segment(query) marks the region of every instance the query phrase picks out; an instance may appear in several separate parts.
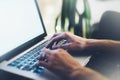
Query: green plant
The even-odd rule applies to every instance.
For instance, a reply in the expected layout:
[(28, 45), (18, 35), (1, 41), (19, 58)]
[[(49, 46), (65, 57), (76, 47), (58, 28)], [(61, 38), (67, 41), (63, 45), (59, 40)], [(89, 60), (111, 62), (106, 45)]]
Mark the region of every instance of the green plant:
[[(84, 36), (83, 33), (83, 19), (85, 23), (85, 35), (86, 33), (85, 37), (89, 38), (90, 36), (90, 32), (91, 32), (90, 28), (90, 24), (91, 16), (90, 9), (89, 5), (88, 0), (83, 0), (84, 4), (84, 11), (81, 15), (77, 10), (76, 5), (77, 4), (77, 0), (63, 0), (62, 7), (62, 9), (61, 13), (57, 16), (55, 24), (55, 32), (57, 32), (57, 29), (58, 21), (60, 21), (61, 30), (62, 32), (67, 31), (71, 31), (73, 29), (74, 30), (74, 34), (80, 36)], [(75, 20), (77, 14), (78, 18), (79, 16), (79, 20), (77, 24)], [(68, 24), (66, 27), (66, 23), (68, 22)]]

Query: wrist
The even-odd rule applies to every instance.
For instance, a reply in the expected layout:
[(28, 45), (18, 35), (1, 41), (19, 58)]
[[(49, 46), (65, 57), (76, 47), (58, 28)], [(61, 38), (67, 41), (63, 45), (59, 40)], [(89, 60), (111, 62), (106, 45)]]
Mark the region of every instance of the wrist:
[(88, 68), (85, 67), (81, 67), (77, 69), (71, 73), (70, 78), (69, 80), (109, 80), (107, 78), (96, 72)]
[(79, 68), (75, 69), (71, 72), (73, 73), (70, 73), (69, 78), (69, 80), (76, 80), (79, 79), (77, 80), (81, 79), (81, 74), (82, 76), (81, 72), (85, 72), (83, 70), (85, 69), (82, 67)]
[(111, 40), (103, 40), (91, 39), (87, 39), (86, 44), (86, 50), (93, 52), (107, 53), (111, 54), (110, 53), (112, 54), (116, 52), (114, 51), (117, 51), (115, 47), (116, 47), (115, 44), (115, 42)]
[(93, 72), (89, 71), (89, 69), (85, 67), (81, 67), (77, 69), (72, 72), (70, 76), (70, 80), (94, 80), (92, 79), (91, 78), (91, 73), (93, 76)]
[(102, 40), (91, 39), (87, 39), (86, 42), (85, 50), (86, 49), (88, 51), (94, 52), (98, 52), (101, 51), (102, 47), (104, 47), (102, 43)]

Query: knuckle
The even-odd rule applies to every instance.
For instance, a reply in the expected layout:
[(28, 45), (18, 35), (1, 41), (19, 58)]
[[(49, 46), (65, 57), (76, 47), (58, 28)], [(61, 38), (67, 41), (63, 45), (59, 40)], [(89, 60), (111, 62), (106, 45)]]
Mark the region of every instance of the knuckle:
[(56, 50), (53, 55), (55, 57), (53, 59), (57, 57), (61, 54), (63, 53), (63, 49), (60, 48)]
[(50, 40), (52, 41), (56, 38), (54, 37)]
[(59, 53), (57, 51), (54, 55), (55, 58), (59, 56)]
[(55, 57), (58, 57), (60, 53), (61, 54), (63, 52), (63, 48), (62, 50), (61, 48), (57, 50), (54, 54)]
[(64, 32), (64, 37), (69, 37), (70, 33), (68, 32)]
[(53, 62), (55, 59), (55, 57), (54, 57), (50, 59), (50, 62)]
[(53, 37), (57, 35), (59, 33), (55, 33), (53, 36)]
[(62, 52), (63, 50), (64, 49), (60, 48), (59, 47), (58, 52)]
[(64, 32), (65, 37), (67, 34), (68, 36), (68, 32)]

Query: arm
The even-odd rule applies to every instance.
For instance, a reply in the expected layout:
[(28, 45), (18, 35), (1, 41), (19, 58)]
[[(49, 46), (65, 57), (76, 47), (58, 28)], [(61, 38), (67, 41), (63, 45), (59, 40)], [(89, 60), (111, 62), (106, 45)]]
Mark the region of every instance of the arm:
[(54, 47), (55, 49), (58, 48), (69, 49), (67, 50), (78, 51), (76, 50), (81, 51), (91, 51), (95, 52), (95, 51), (103, 53), (113, 54), (118, 55), (116, 54), (120, 55), (120, 41), (108, 40), (104, 40), (92, 39), (88, 39), (73, 35), (74, 34), (68, 33), (58, 33), (56, 34), (52, 37), (48, 43), (47, 48), (52, 47), (50, 46), (54, 44), (54, 42), (58, 42), (63, 39), (65, 39), (69, 42), (66, 44), (62, 45), (58, 46), (60, 45)]
[(99, 73), (97, 72), (96, 72), (93, 70), (86, 67), (81, 67), (83, 68), (79, 68), (73, 71), (73, 72), (70, 76), (70, 80), (110, 80)]
[(65, 80), (68, 80), (66, 79), (71, 80), (108, 80), (107, 78), (96, 72), (91, 69), (90, 69), (86, 67), (81, 66), (79, 62), (74, 59), (71, 55), (64, 50), (62, 49), (51, 50), (49, 49), (44, 49), (43, 48), (42, 53), (46, 53), (45, 56), (49, 61), (50, 62), (47, 62), (40, 60), (39, 64), (37, 64), (45, 67), (49, 70), (53, 72), (55, 74), (59, 76)]
[(85, 49), (88, 50), (93, 51), (97, 51), (103, 53), (109, 54), (120, 55), (120, 41), (108, 40), (103, 40), (91, 39), (87, 39)]

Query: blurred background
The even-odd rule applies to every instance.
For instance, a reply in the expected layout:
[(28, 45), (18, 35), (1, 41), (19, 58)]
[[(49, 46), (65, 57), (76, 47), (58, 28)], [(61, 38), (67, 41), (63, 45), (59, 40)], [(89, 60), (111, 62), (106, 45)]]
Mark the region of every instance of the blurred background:
[[(54, 33), (55, 31), (54, 29), (56, 17), (61, 13), (62, 9), (62, 4), (63, 0), (38, 0), (39, 5), (43, 19), (45, 26), (47, 30), (47, 33), (50, 34)], [(89, 5), (91, 14), (91, 22), (90, 20), (91, 25), (91, 27), (94, 23), (99, 22), (101, 17), (104, 12), (108, 10), (120, 12), (120, 6), (119, 8), (120, 4), (120, 0), (88, 0)], [(82, 14), (84, 10), (84, 7), (83, 0), (77, 0), (77, 2), (76, 7), (79, 13)]]
[[(96, 27), (97, 27), (99, 23), (104, 12), (109, 11), (111, 11), (120, 12), (120, 0), (85, 0), (86, 1), (88, 1), (88, 4), (86, 4), (87, 6), (86, 11), (88, 20), (90, 20), (90, 26), (91, 28)], [(39, 6), (41, 10), (41, 12), (45, 26), (47, 30), (48, 35), (49, 34), (51, 34), (55, 33), (55, 25), (56, 19), (59, 14), (61, 14), (63, 3), (63, 1), (66, 1), (64, 0), (38, 0)], [(112, 64), (111, 68), (112, 66), (111, 70), (109, 68), (108, 70), (109, 64), (109, 59), (107, 63), (106, 58), (106, 56), (104, 60), (103, 56), (105, 55), (102, 56), (103, 61), (100, 60), (102, 59), (100, 58), (99, 57), (99, 55), (94, 57), (96, 57), (96, 58), (94, 61), (94, 58), (91, 62), (93, 61), (93, 66), (96, 66), (92, 68), (102, 73), (103, 74), (104, 74), (114, 80), (115, 77), (117, 79), (115, 80), (120, 80), (120, 78), (116, 75), (119, 75), (120, 73), (120, 67), (118, 68), (114, 67), (116, 68), (114, 69)], [(119, 32), (118, 34), (120, 28), (113, 29), (116, 26), (110, 28), (110, 25), (113, 26), (111, 24), (115, 24), (116, 22), (116, 18), (112, 17), (109, 19), (114, 18), (113, 20), (109, 20), (114, 22), (112, 23), (108, 26), (102, 26), (107, 28), (106, 29), (111, 29), (107, 31), (110, 32), (110, 36), (109, 36), (109, 32), (107, 35), (106, 33), (105, 37), (106, 39), (106, 35), (109, 37), (111, 38), (111, 35), (113, 40), (117, 38), (119, 40), (120, 38)], [(76, 7), (79, 13), (79, 14), (83, 14), (85, 10), (84, 10), (85, 8), (84, 0), (78, 0), (77, 0), (76, 4)], [(104, 68), (106, 69), (101, 68), (101, 63), (103, 67), (103, 65), (103, 63), (102, 62), (106, 63), (104, 64), (107, 64), (105, 65), (104, 66), (107, 68)], [(77, 26), (81, 26), (83, 27), (84, 25), (85, 24), (80, 25), (81, 23)], [(110, 71), (112, 71), (113, 74), (109, 74), (111, 73)], [(71, 0), (65, 0), (67, 1), (71, 1)], [(64, 13), (64, 14), (68, 12), (67, 11), (65, 12)], [(78, 18), (80, 16), (77, 16), (77, 20)], [(76, 1), (76, 0), (72, 0), (74, 1)], [(118, 21), (117, 21), (118, 23), (120, 22)], [(94, 63), (96, 61), (98, 62)], [(99, 65), (98, 65), (97, 63), (99, 63)], [(83, 36), (85, 37), (84, 34)], [(89, 35), (88, 37), (90, 38)], [(95, 60), (97, 59), (98, 58), (98, 60)], [(87, 5), (89, 4), (89, 6)], [(107, 22), (106, 20), (105, 22)], [(85, 29), (81, 29), (83, 30)], [(114, 38), (115, 36), (116, 38)], [(91, 63), (89, 64), (91, 65)], [(105, 66), (107, 65), (107, 66), (107, 67)], [(111, 61), (111, 58), (110, 59)], [(97, 64), (97, 67), (96, 65)]]

